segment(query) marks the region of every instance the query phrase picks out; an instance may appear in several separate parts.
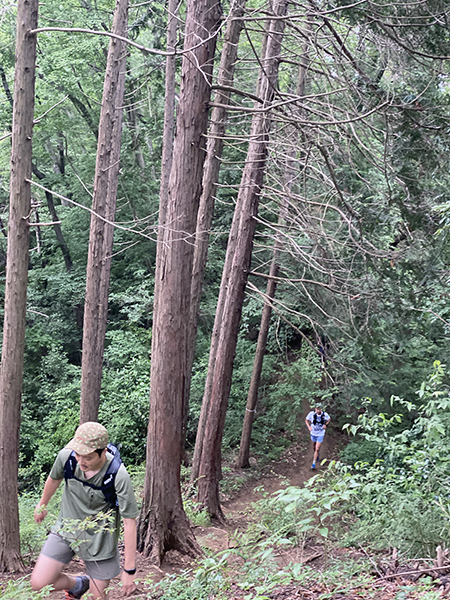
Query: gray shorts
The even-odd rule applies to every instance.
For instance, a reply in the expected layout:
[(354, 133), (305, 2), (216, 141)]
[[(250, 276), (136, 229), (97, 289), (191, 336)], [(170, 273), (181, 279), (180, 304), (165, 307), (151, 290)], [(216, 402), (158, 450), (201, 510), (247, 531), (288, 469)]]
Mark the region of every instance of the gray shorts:
[[(68, 564), (72, 559), (76, 553), (71, 548), (67, 541), (63, 539), (60, 535), (51, 532), (48, 537), (40, 553), (63, 564)], [(84, 560), (87, 575), (93, 579), (100, 580), (109, 580), (117, 576), (120, 572), (119, 556), (117, 552), (114, 557), (104, 560), (94, 560), (90, 561)]]

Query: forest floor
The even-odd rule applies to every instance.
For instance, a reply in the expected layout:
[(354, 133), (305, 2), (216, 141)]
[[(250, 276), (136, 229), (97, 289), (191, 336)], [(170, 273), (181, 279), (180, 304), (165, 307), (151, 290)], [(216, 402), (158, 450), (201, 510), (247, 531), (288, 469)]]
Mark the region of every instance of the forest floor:
[[(412, 580), (398, 574), (387, 577), (377, 568), (377, 558), (369, 556), (365, 549), (347, 549), (323, 543), (314, 539), (301, 548), (276, 549), (277, 563), (280, 569), (291, 563), (308, 564), (317, 574), (332, 567), (339, 575), (334, 586), (332, 578), (325, 583), (318, 577), (305, 584), (281, 584), (259, 596), (268, 600), (406, 600), (450, 598), (450, 586), (445, 579), (433, 587), (433, 592), (423, 591)], [(251, 507), (254, 502), (287, 486), (301, 486), (316, 472), (311, 470), (312, 448), (305, 429), (304, 435), (290, 446), (279, 460), (273, 461), (259, 469), (256, 464), (244, 473), (239, 469), (227, 468), (225, 491), (222, 497), (222, 505), (227, 521), (222, 526), (194, 527), (194, 532), (199, 543), (210, 556), (218, 556), (234, 546), (236, 533), (245, 531), (255, 517)], [(132, 598), (147, 599), (158, 598), (158, 592), (151, 592), (146, 581), (156, 582), (168, 575), (178, 574), (189, 569), (195, 568), (195, 563), (175, 551), (167, 553), (160, 570), (139, 554), (137, 561), (137, 577), (141, 582)], [(322, 445), (321, 460), (336, 458), (342, 445), (342, 438), (330, 429)], [(362, 584), (355, 573), (344, 576), (349, 563), (357, 564), (361, 559), (373, 563), (373, 572)], [(220, 594), (220, 599), (237, 600), (255, 597), (251, 589), (245, 591), (233, 583), (232, 566), (231, 568), (230, 586), (226, 593)], [(118, 600), (122, 598), (119, 580), (113, 580), (108, 600)], [(71, 573), (83, 572), (83, 564), (75, 559), (69, 567)], [(62, 592), (53, 592), (47, 597), (51, 600), (61, 600)], [(208, 600), (219, 600), (219, 596), (211, 595)], [(172, 600), (178, 600), (178, 596), (174, 596)], [(235, 568), (239, 569), (237, 562)]]

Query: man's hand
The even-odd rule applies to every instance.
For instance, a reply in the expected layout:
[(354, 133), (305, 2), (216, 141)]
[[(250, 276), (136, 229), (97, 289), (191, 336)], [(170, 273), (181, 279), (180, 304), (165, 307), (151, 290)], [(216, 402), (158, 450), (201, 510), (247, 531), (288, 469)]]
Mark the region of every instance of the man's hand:
[(135, 575), (131, 575), (123, 571), (122, 572), (121, 578), (122, 586), (122, 595), (124, 596), (128, 596), (137, 589), (137, 587), (134, 581)]
[(42, 505), (38, 504), (35, 509), (34, 514), (34, 519), (36, 523), (40, 523), (44, 520), (47, 515), (47, 510), (45, 505)]

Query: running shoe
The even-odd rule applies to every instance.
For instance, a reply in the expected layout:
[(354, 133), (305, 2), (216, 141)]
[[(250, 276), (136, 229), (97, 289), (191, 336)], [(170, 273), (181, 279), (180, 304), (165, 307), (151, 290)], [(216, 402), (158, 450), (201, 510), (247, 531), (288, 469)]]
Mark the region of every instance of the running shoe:
[(76, 578), (78, 580), (82, 580), (82, 585), (81, 590), (78, 594), (74, 594), (70, 591), (69, 590), (65, 590), (65, 600), (71, 600), (75, 599), (76, 600), (81, 598), (86, 592), (89, 588), (90, 584), (90, 578), (87, 576), (83, 575)]
[(316, 467), (316, 466), (315, 462), (313, 462), (311, 468), (313, 471)]

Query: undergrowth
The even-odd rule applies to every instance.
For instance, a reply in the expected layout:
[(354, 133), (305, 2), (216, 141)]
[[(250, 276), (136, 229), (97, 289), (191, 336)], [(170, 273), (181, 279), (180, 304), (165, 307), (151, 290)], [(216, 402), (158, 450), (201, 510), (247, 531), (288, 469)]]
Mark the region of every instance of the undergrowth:
[(15, 580), (10, 580), (6, 583), (0, 582), (0, 596), (2, 600), (42, 600), (48, 597), (52, 586), (48, 586), (37, 592), (33, 591), (31, 588), (30, 582), (28, 577), (23, 577)]

